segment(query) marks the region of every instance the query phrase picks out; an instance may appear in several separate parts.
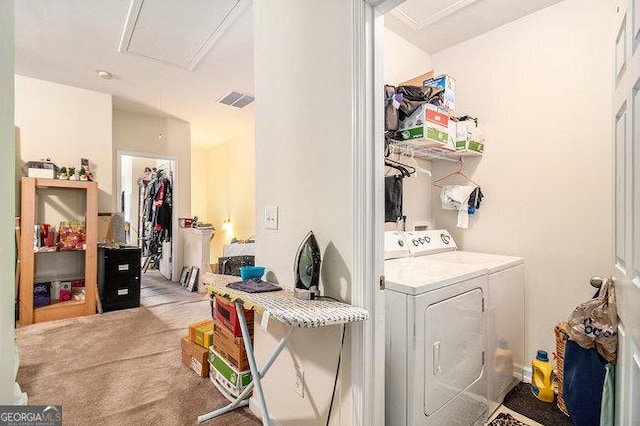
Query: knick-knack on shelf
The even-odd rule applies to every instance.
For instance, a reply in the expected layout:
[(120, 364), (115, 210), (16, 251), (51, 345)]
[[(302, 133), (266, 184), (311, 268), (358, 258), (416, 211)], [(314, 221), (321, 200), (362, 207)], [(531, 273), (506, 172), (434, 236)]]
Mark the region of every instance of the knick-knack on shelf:
[(65, 180), (69, 179), (68, 178), (67, 172), (68, 174), (67, 168), (63, 166), (63, 167), (60, 168), (58, 175), (58, 179)]

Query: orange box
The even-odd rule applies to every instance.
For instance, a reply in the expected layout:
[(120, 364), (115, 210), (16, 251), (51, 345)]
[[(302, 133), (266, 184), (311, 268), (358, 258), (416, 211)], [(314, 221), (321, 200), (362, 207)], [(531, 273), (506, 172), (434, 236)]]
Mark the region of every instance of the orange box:
[(213, 320), (205, 320), (200, 322), (189, 325), (189, 337), (190, 341), (208, 349), (213, 343)]
[(182, 361), (184, 365), (190, 368), (201, 377), (206, 377), (209, 372), (208, 354), (209, 350), (198, 345), (190, 341), (189, 337), (185, 337), (181, 339), (182, 357)]
[(244, 342), (242, 337), (237, 337), (220, 322), (216, 319), (214, 322), (214, 350), (240, 371), (249, 370), (249, 365), (246, 350), (244, 346)]

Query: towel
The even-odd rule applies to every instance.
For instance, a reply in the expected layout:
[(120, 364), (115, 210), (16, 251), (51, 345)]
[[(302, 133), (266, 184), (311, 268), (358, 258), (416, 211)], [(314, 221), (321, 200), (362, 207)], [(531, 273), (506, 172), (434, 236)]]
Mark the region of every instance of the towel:
[(477, 187), (475, 186), (450, 185), (448, 186), (443, 186), (441, 193), (442, 208), (446, 210), (458, 210), (458, 216), (457, 227), (467, 229), (469, 222), (469, 215), (468, 211), (469, 205), (469, 197)]
[(563, 397), (569, 414), (575, 425), (580, 426), (600, 426), (602, 400), (606, 371), (605, 366), (606, 362), (598, 353), (596, 349), (584, 349), (576, 342), (570, 339), (566, 341), (563, 371)]
[(253, 278), (248, 280), (244, 281), (235, 282), (227, 284), (227, 287), (233, 289), (243, 291), (249, 293), (269, 292), (281, 290), (281, 288), (275, 284), (269, 282), (263, 281), (259, 278)]

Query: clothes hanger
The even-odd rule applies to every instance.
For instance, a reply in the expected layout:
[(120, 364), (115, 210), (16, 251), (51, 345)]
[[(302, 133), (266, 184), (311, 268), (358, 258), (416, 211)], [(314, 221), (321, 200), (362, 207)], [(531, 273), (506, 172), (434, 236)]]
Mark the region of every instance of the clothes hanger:
[(405, 168), (404, 165), (400, 164), (401, 163), (395, 164), (395, 162), (391, 162), (394, 160), (385, 159), (385, 166), (389, 167), (396, 170), (400, 172), (402, 177), (408, 177), (411, 175), (410, 171)]
[(397, 160), (390, 158), (394, 151), (391, 151), (385, 160), (385, 165), (390, 166), (390, 164), (397, 166), (398, 166), (404, 169), (406, 173), (402, 173), (406, 177), (408, 177), (413, 174), (416, 173), (416, 168), (412, 166)]
[(456, 171), (440, 178), (433, 182), (433, 186), (441, 188), (444, 186), (438, 183), (450, 177), (455, 176), (457, 175), (462, 177), (468, 181), (469, 182), (478, 187), (480, 186), (479, 184), (474, 181), (462, 172), (462, 171), (464, 164), (462, 161), (460, 164), (460, 168)]

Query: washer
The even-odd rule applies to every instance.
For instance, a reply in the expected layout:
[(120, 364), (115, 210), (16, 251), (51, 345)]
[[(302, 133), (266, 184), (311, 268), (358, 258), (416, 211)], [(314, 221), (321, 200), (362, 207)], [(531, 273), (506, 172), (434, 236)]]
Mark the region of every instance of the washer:
[[(524, 346), (524, 263), (523, 258), (455, 250), (429, 256), (431, 260), (457, 265), (472, 266), (486, 269), (488, 276), (488, 292), (486, 312), (487, 330), (487, 355), (488, 398), (490, 412), (494, 411), (502, 402), (507, 393), (521, 380), (525, 361)], [(447, 231), (436, 231), (448, 235)]]
[(422, 231), (413, 234), (396, 232), (385, 233), (385, 250), (389, 259), (385, 261), (386, 352), (386, 425), (464, 426), (481, 425), (488, 416), (485, 352), (485, 301), (487, 294), (487, 270), (473, 266), (431, 260), (429, 254), (447, 250), (453, 240), (434, 231)]

